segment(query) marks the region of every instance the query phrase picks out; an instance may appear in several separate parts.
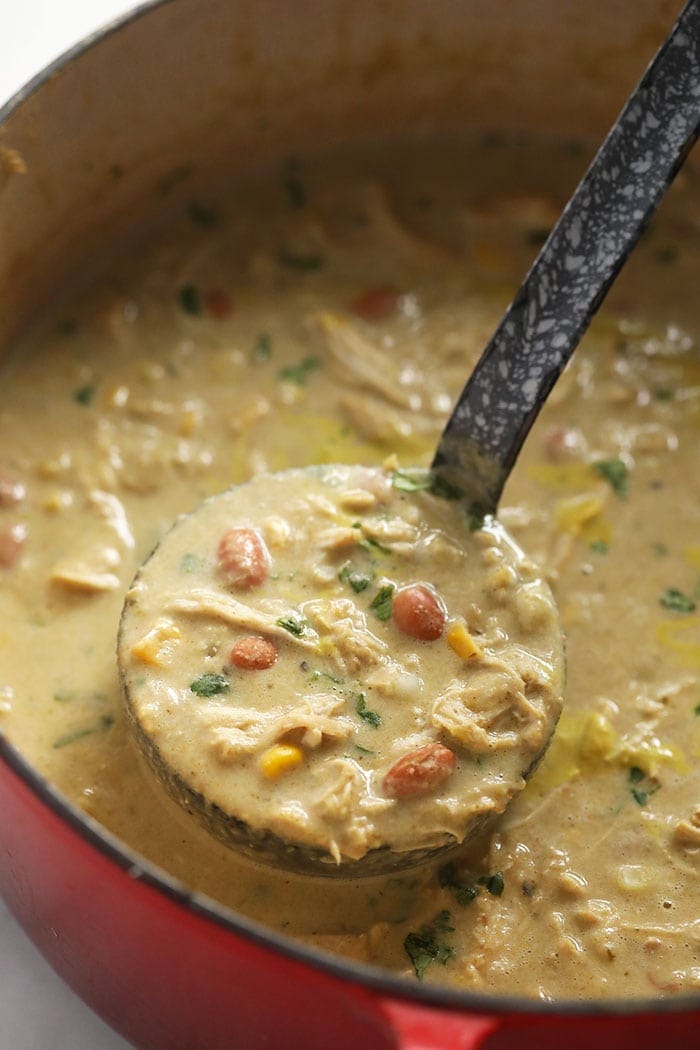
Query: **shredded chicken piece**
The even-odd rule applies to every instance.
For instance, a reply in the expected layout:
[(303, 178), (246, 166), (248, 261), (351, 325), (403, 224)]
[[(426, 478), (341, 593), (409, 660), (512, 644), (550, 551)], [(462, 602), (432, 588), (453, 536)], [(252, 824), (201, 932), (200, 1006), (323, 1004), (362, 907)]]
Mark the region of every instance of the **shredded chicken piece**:
[(477, 669), (465, 679), (455, 679), (434, 701), (431, 718), (434, 725), (449, 735), (472, 752), (483, 754), (491, 751), (522, 747), (524, 742), (533, 742), (544, 733), (544, 717), (541, 708), (526, 697), (526, 683), (518, 672), (503, 661), (493, 660)]
[(322, 638), (323, 649), (336, 664), (343, 673), (357, 674), (386, 660), (387, 645), (366, 628), (363, 614), (350, 599), (318, 600), (307, 602), (304, 608), (307, 617)]
[(355, 731), (352, 720), (337, 715), (344, 703), (343, 699), (333, 694), (314, 694), (304, 697), (291, 707), (277, 707), (267, 712), (254, 708), (215, 704), (202, 705), (197, 711), (198, 718), (211, 728), (210, 749), (222, 763), (234, 762), (242, 755), (253, 753), (280, 740), (293, 738), (306, 748), (315, 749), (324, 743), (344, 740)]
[[(245, 627), (266, 634), (284, 638), (289, 642), (303, 648), (314, 650), (318, 649), (318, 637), (315, 631), (305, 626), (302, 634), (293, 634), (277, 622), (284, 617), (284, 610), (271, 613), (258, 611), (232, 597), (201, 589), (194, 588), (189, 592), (190, 598), (175, 598), (168, 607), (168, 611), (188, 615), (210, 617), (235, 626)], [(290, 614), (296, 618), (296, 613)]]
[(405, 409), (417, 408), (416, 396), (401, 385), (396, 364), (388, 359), (386, 354), (358, 332), (351, 324), (334, 314), (324, 311), (314, 316), (311, 321), (312, 331), (321, 341), (332, 372), (343, 385), (354, 384), (378, 394), (389, 403)]

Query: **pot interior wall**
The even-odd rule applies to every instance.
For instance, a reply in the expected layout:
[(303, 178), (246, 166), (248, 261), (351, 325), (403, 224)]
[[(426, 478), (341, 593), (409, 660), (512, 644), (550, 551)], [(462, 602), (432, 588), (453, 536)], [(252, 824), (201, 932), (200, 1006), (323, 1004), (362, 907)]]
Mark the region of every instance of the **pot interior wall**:
[(493, 5), (474, 0), (444, 0), (438, 5), (415, 0), (307, 2), (292, 5), (281, 0), (164, 0), (64, 63), (6, 114), (0, 133), (0, 345), (39, 313), (39, 304), (99, 246), (100, 254), (117, 233), (186, 180), (228, 161), (237, 167), (340, 140), (384, 133), (388, 126), (396, 133), (485, 127), (495, 130), (537, 130), (593, 136), (604, 130), (679, 11), (675, 0), (595, 0), (587, 5), (568, 0), (505, 0)]

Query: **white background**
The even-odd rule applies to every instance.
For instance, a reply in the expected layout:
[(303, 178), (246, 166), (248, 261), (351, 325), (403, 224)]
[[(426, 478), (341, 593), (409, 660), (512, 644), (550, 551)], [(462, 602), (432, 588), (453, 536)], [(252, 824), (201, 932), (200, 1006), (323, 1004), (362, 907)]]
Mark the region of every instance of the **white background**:
[[(129, 1045), (109, 1029), (67, 988), (33, 947), (0, 900), (0, 1050), (129, 1050)], [(133, 0), (0, 0), (0, 105), (49, 62), (80, 39), (137, 4)]]

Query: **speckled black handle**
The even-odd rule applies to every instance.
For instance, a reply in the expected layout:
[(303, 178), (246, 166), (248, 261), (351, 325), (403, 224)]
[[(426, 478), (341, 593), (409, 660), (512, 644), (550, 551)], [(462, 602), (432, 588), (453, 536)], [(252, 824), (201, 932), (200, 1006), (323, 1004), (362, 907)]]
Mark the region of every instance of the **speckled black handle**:
[(464, 389), (441, 438), (432, 466), (438, 475), (486, 512), (494, 511), (507, 478), (528, 432), (550, 391), (698, 135), (700, 120), (700, 0), (689, 0), (669, 36), (625, 106), (542, 249)]

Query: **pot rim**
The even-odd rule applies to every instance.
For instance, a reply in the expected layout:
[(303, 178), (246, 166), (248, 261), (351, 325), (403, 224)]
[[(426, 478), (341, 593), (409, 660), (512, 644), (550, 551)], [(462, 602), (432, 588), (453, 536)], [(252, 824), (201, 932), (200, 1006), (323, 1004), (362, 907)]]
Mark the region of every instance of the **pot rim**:
[[(690, 1012), (700, 1010), (700, 994), (686, 994), (675, 997), (596, 1000), (561, 999), (550, 1001), (457, 990), (437, 985), (428, 985), (395, 975), (388, 971), (305, 945), (256, 922), (201, 893), (189, 890), (177, 879), (139, 854), (97, 821), (83, 812), (37, 771), (0, 729), (0, 759), (37, 798), (87, 843), (113, 864), (185, 910), (261, 947), (283, 955), (346, 982), (358, 984), (392, 998), (423, 1006), (473, 1014), (498, 1015), (514, 1013), (522, 1015), (590, 1018)], [(60, 54), (14, 93), (0, 107), (0, 129), (23, 104), (57, 74), (64, 71), (90, 49), (157, 8), (168, 6), (176, 0), (144, 0), (131, 9), (88, 34)]]

